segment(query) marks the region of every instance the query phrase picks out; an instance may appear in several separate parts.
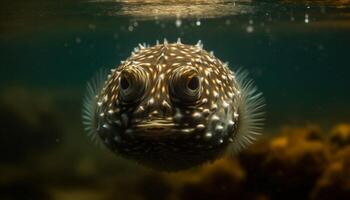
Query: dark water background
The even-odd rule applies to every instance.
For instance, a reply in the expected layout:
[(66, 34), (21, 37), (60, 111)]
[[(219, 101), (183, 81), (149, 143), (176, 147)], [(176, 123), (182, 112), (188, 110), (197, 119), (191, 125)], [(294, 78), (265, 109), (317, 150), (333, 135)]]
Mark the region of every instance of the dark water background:
[[(279, 135), (281, 127), (314, 125), (318, 127), (322, 135), (327, 135), (338, 123), (350, 123), (350, 75), (350, 1), (226, 1), (213, 3), (209, 1), (186, 2), (136, 1), (43, 1), (33, 0), (28, 1), (2, 1), (0, 11), (0, 55), (1, 93), (0, 110), (1, 126), (0, 197), (2, 192), (4, 199), (80, 199), (152, 199), (152, 191), (165, 198), (177, 198), (172, 185), (166, 181), (179, 183), (165, 175), (150, 171), (134, 164), (116, 158), (105, 150), (94, 147), (84, 135), (80, 121), (81, 102), (86, 82), (101, 67), (112, 68), (128, 57), (135, 46), (139, 43), (155, 44), (156, 40), (166, 39), (173, 43), (179, 36), (183, 43), (194, 44), (199, 40), (203, 41), (205, 50), (212, 50), (221, 60), (229, 62), (232, 69), (246, 68), (267, 100), (267, 118), (265, 135)], [(264, 191), (251, 191), (266, 194), (263, 199), (274, 199), (274, 195), (268, 192), (275, 190), (268, 185)], [(297, 169), (303, 170), (305, 166), (301, 165)], [(316, 180), (309, 185), (317, 185)]]

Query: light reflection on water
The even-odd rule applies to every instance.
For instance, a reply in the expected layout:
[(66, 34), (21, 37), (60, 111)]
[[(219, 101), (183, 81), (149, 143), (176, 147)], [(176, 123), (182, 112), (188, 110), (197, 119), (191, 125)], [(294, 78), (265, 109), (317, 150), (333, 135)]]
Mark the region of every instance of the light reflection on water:
[[(210, 18), (226, 16), (231, 15), (236, 15), (249, 13), (253, 12), (253, 7), (248, 3), (251, 3), (251, 0), (238, 1), (232, 0), (177, 0), (179, 1), (173, 0), (166, 1), (160, 0), (128, 0), (112, 1), (99, 0), (95, 1), (89, 1), (95, 3), (99, 2), (104, 3), (108, 2), (111, 3), (115, 3), (115, 10), (111, 10), (107, 11), (110, 16), (119, 15), (132, 16), (138, 18), (146, 19), (153, 18), (157, 19), (160, 18)], [(121, 9), (118, 9), (120, 5)]]

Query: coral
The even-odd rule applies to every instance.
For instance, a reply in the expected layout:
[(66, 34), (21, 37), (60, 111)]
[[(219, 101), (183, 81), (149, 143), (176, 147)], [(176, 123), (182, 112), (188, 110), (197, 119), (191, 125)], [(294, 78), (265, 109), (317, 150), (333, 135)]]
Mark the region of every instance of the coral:
[(185, 182), (180, 193), (180, 199), (232, 199), (243, 199), (248, 196), (244, 188), (245, 175), (244, 172), (239, 165), (238, 162), (228, 158), (217, 161), (217, 162), (212, 165), (204, 167), (197, 175), (199, 179), (193, 181)]
[(327, 166), (324, 172), (317, 182), (315, 187), (312, 192), (312, 199), (327, 199), (331, 200), (335, 199), (340, 200), (345, 200), (350, 198), (350, 148), (349, 146), (337, 152), (334, 156), (331, 161)]
[(331, 130), (330, 135), (330, 142), (336, 146), (339, 147), (343, 147), (347, 145), (350, 145), (350, 124), (340, 124), (338, 125), (337, 125)]
[(295, 129), (287, 128), (282, 131), (282, 134), (270, 140), (265, 140), (260, 142), (255, 146), (240, 154), (240, 160), (244, 170), (246, 170), (247, 178), (247, 187), (252, 191), (266, 194), (273, 199), (306, 199), (318, 178), (322, 173), (329, 159), (329, 155), (327, 145), (321, 139), (321, 134), (317, 128), (310, 127), (305, 129)]
[(136, 187), (139, 194), (146, 200), (159, 199), (159, 200), (168, 199), (168, 195), (171, 193), (171, 189), (172, 189), (170, 185), (163, 176), (159, 176), (159, 174), (155, 173), (153, 173), (143, 177)]

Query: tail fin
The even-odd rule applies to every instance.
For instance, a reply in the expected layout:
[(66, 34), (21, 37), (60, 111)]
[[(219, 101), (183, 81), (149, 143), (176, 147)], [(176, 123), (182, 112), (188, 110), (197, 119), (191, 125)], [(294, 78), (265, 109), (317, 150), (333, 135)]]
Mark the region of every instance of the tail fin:
[(256, 137), (262, 134), (265, 119), (264, 114), (265, 101), (261, 92), (259, 92), (254, 84), (253, 80), (248, 78), (248, 72), (240, 69), (236, 73), (236, 79), (239, 85), (241, 93), (241, 99), (238, 106), (239, 110), (240, 116), (238, 124), (238, 130), (233, 142), (230, 147), (230, 152), (235, 153), (239, 152), (247, 146), (253, 143), (256, 139)]

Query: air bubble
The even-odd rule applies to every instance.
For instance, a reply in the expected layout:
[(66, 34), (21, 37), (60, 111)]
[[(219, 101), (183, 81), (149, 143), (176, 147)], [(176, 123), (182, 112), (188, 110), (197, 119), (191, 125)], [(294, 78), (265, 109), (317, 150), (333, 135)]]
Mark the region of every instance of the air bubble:
[(94, 30), (96, 29), (96, 25), (94, 24), (89, 24), (88, 27), (89, 29)]
[(254, 27), (250, 25), (246, 27), (246, 29), (247, 33), (251, 33), (254, 32)]
[(305, 18), (304, 22), (307, 23), (309, 23), (309, 15), (307, 14), (305, 14)]
[(81, 38), (80, 37), (76, 37), (75, 41), (78, 45), (79, 44), (81, 43)]
[(177, 19), (175, 22), (176, 27), (181, 27), (182, 23), (181, 19)]

